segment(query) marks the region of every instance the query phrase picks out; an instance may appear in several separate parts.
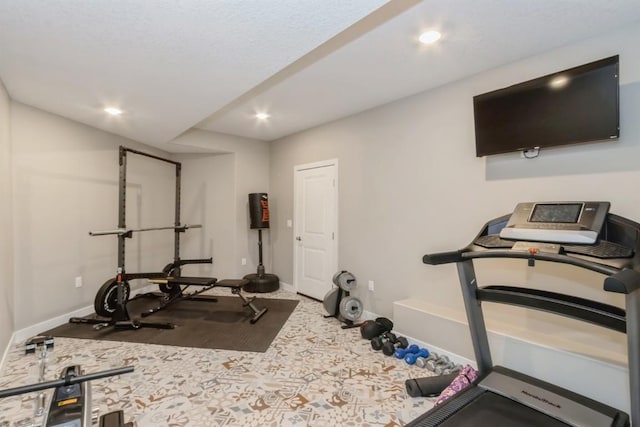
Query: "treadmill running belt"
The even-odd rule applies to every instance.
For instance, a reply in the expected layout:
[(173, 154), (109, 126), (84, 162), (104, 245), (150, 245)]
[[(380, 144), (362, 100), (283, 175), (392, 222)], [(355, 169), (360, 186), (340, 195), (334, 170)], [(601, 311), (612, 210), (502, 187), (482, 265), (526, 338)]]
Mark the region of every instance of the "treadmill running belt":
[(567, 424), (546, 415), (540, 412), (523, 405), (515, 403), (514, 401), (488, 391), (483, 393), (460, 410), (444, 421), (440, 426), (472, 427), (503, 426), (534, 427), (544, 426), (546, 427), (567, 426)]

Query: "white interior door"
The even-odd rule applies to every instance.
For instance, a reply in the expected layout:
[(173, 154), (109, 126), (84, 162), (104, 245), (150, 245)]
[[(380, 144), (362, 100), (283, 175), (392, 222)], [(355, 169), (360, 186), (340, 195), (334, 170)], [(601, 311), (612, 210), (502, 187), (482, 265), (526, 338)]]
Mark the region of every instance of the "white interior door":
[(295, 220), (294, 235), (294, 284), (298, 292), (313, 298), (321, 300), (332, 287), (332, 278), (337, 269), (337, 166), (337, 159), (313, 164), (295, 166), (294, 171), (294, 216)]

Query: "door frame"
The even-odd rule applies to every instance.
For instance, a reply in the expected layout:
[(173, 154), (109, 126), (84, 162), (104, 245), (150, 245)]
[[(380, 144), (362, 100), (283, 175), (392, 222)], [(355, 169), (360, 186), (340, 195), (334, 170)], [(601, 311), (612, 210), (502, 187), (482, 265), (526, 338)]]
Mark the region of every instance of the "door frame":
[(297, 165), (294, 166), (293, 177), (293, 211), (294, 225), (292, 238), (293, 256), (293, 286), (296, 292), (298, 292), (298, 254), (296, 236), (299, 236), (298, 207), (298, 202), (297, 198), (299, 186), (300, 185), (298, 172), (305, 170), (313, 169), (330, 166), (334, 166), (334, 198), (333, 202), (334, 206), (333, 213), (335, 227), (333, 243), (333, 257), (330, 261), (333, 267), (333, 271), (337, 271), (338, 267), (338, 252), (339, 230), (338, 214), (339, 212), (338, 204), (339, 200), (339, 195), (338, 191), (339, 187), (339, 163), (337, 158)]

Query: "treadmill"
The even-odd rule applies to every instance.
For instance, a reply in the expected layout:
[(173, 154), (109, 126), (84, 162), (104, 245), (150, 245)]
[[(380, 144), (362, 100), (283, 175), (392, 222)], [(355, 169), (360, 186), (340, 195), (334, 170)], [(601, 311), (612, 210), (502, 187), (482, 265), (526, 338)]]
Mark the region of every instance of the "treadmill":
[[(609, 202), (542, 202), (518, 204), (513, 213), (488, 221), (471, 243), (461, 250), (423, 255), (423, 263), (431, 265), (456, 263), (477, 364), (480, 375), (472, 385), (410, 422), (408, 426), (627, 426), (640, 424), (640, 224), (609, 212)], [(580, 320), (627, 334), (631, 416), (621, 411), (581, 395), (501, 366), (493, 366), (481, 304), (484, 301), (521, 306)], [(625, 294), (625, 309), (595, 301), (559, 293), (514, 286), (478, 286), (474, 269), (474, 259), (509, 258), (524, 259), (531, 268), (538, 261), (562, 263), (604, 274), (604, 291)]]

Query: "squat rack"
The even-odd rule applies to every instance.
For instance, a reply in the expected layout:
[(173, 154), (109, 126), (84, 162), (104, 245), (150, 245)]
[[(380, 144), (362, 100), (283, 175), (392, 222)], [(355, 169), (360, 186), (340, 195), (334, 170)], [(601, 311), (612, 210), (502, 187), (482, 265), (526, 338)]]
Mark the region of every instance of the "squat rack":
[[(170, 275), (177, 277), (181, 277), (181, 265), (190, 264), (211, 263), (213, 258), (185, 260), (180, 260), (180, 234), (191, 228), (201, 228), (201, 225), (188, 225), (180, 223), (181, 173), (181, 163), (136, 150), (119, 146), (119, 192), (118, 215), (118, 228), (114, 230), (95, 231), (88, 233), (92, 236), (117, 235), (118, 243), (117, 266), (115, 284), (117, 291), (115, 304), (110, 322), (96, 319), (73, 318), (69, 321), (75, 323), (107, 324), (112, 325), (119, 329), (136, 329), (142, 327), (150, 327), (168, 329), (176, 326), (170, 323), (156, 323), (135, 321), (131, 320), (126, 307), (128, 296), (128, 280), (137, 279), (155, 279), (164, 278)], [(175, 217), (173, 226), (132, 229), (126, 228), (126, 195), (127, 173), (127, 152), (175, 165)], [(162, 272), (140, 273), (126, 273), (125, 262), (125, 255), (126, 239), (132, 237), (133, 232), (139, 232), (174, 229), (174, 256), (173, 263), (168, 264)], [(110, 304), (109, 295), (112, 291), (114, 282), (110, 280), (105, 283), (96, 299), (96, 307), (99, 299), (104, 299), (105, 303)], [(100, 298), (101, 294), (105, 298)]]
[[(126, 238), (132, 237), (132, 232), (168, 229), (174, 228), (174, 264), (180, 261), (179, 253), (180, 249), (180, 233), (189, 228), (198, 228), (202, 225), (192, 226), (180, 225), (181, 182), (181, 163), (136, 150), (120, 146), (119, 149), (119, 198), (118, 221), (118, 230), (111, 230), (115, 233), (107, 232), (94, 232), (89, 234), (95, 235), (118, 234), (118, 269), (117, 273), (120, 275), (125, 275), (125, 246)], [(175, 218), (173, 227), (161, 227), (132, 230), (126, 228), (126, 196), (127, 154), (128, 152), (175, 165)]]

